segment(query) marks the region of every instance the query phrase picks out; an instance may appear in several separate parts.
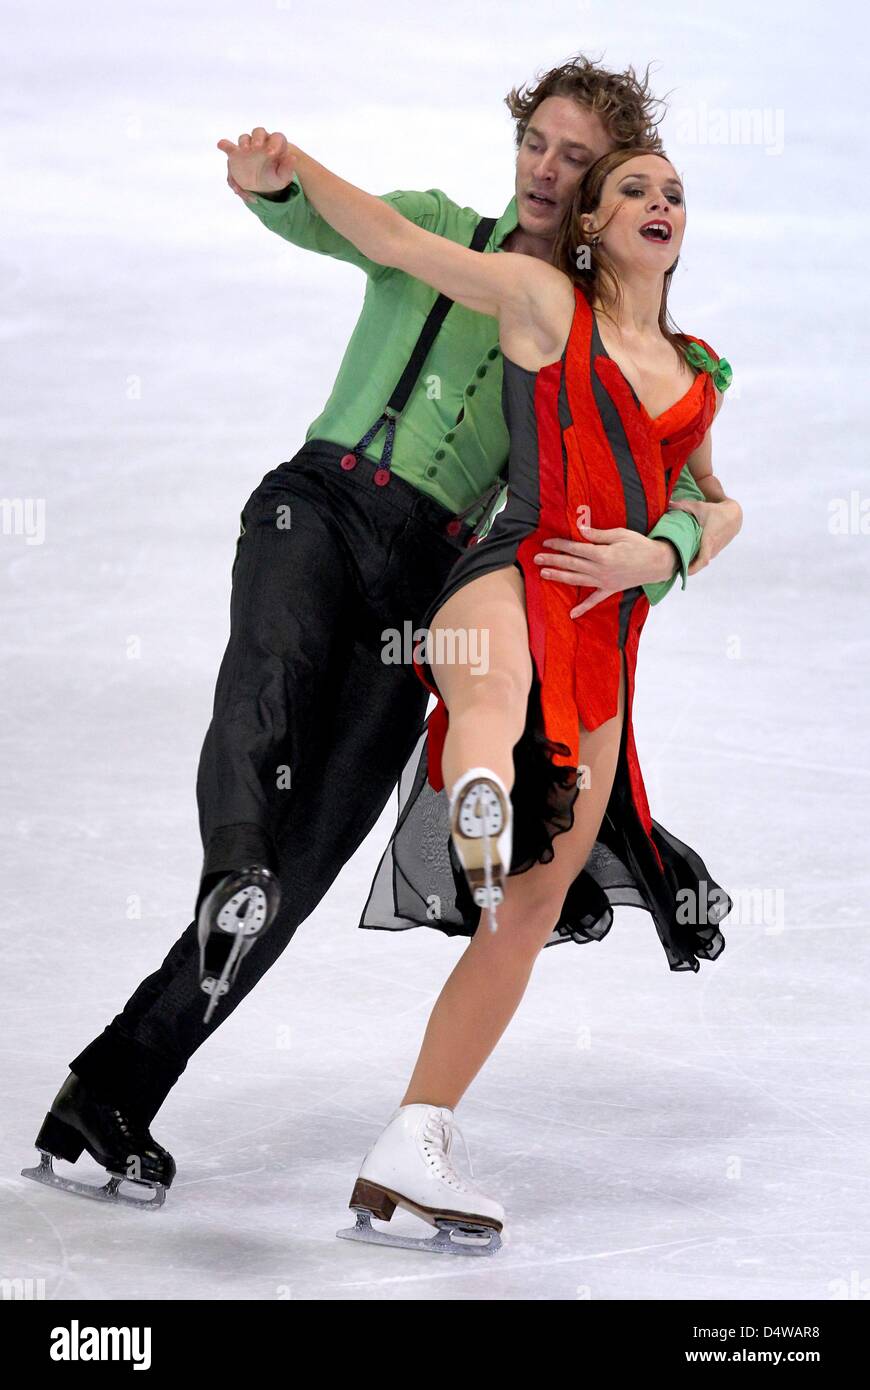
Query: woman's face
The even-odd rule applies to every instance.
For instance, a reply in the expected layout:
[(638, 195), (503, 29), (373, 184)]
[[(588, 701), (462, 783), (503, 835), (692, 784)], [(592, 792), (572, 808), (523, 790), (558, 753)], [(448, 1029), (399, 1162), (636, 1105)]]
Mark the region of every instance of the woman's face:
[(603, 184), (599, 209), (583, 221), (589, 231), (600, 235), (600, 244), (619, 271), (644, 270), (662, 274), (670, 268), (678, 256), (685, 228), (685, 208), (682, 186), (672, 165), (662, 156), (650, 154), (634, 157), (610, 172)]

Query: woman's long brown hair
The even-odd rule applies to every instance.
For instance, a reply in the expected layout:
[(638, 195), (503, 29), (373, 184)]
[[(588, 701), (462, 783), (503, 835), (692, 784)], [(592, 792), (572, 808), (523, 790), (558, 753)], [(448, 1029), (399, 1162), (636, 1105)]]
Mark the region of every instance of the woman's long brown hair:
[[(565, 215), (554, 243), (553, 263), (566, 274), (581, 291), (591, 307), (597, 307), (610, 318), (621, 297), (621, 287), (616, 267), (601, 246), (592, 246), (590, 236), (583, 230), (582, 218), (599, 210), (604, 182), (609, 174), (631, 159), (652, 154), (665, 159), (664, 153), (640, 147), (612, 150), (591, 165), (578, 188), (571, 206)], [(675, 348), (686, 347), (692, 340), (680, 331), (671, 318), (668, 306), (668, 295), (671, 281), (678, 262), (678, 257), (665, 273), (658, 322), (663, 335)], [(586, 257), (580, 257), (581, 248), (586, 248)], [(589, 269), (577, 262), (588, 261)]]

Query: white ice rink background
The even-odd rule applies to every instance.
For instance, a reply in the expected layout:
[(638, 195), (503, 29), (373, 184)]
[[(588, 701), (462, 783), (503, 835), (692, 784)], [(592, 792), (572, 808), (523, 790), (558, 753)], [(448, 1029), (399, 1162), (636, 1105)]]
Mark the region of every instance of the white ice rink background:
[[(7, 5), (2, 63), (2, 626), (3, 908), (0, 914), (0, 1280), (29, 1280), (51, 1298), (435, 1299), (870, 1298), (870, 1097), (868, 1093), (868, 664), (867, 238), (865, 12), (859, 5), (578, 3), (274, 4), (136, 3)], [(677, 321), (730, 359), (736, 376), (714, 434), (715, 469), (746, 515), (734, 546), (649, 614), (638, 663), (635, 730), (653, 816), (696, 849), (735, 901), (722, 958), (694, 975), (670, 973), (648, 914), (622, 907), (605, 942), (544, 951), (514, 1023), (457, 1111), (480, 1185), (508, 1208), (507, 1245), (494, 1260), (457, 1261), (336, 1241), (361, 1158), (401, 1099), (428, 1013), (462, 946), (423, 929), (395, 936), (354, 927), (394, 816), (394, 804), (273, 969), (193, 1059), (152, 1126), (179, 1166), (163, 1211), (147, 1216), (41, 1190), (17, 1176), (70, 1059), (109, 1021), (190, 920), (201, 861), (193, 780), (228, 627), (230, 572), (241, 506), (264, 474), (295, 452), (326, 397), (363, 297), (361, 272), (298, 250), (274, 235), (228, 190), (218, 141), (263, 123), (369, 191), (437, 187), (484, 214), (499, 215), (513, 192), (512, 129), (504, 93), (581, 49), (615, 67), (655, 60), (654, 88), (671, 99), (663, 138), (687, 185), (688, 233), (671, 300)]]

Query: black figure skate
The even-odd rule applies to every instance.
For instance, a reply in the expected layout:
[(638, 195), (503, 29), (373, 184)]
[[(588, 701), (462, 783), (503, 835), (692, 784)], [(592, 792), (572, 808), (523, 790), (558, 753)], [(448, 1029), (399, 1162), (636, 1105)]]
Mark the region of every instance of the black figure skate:
[[(35, 1141), (41, 1156), (40, 1166), (22, 1170), (22, 1175), (40, 1183), (86, 1197), (135, 1207), (141, 1210), (154, 1210), (162, 1206), (177, 1169), (173, 1157), (153, 1139), (145, 1122), (134, 1117), (127, 1108), (113, 1104), (92, 1093), (76, 1075), (70, 1074), (52, 1104)], [(76, 1181), (57, 1174), (52, 1167), (54, 1157), (75, 1163), (84, 1149), (109, 1172), (110, 1180), (105, 1186)], [(128, 1183), (148, 1195), (132, 1196), (120, 1188)]]

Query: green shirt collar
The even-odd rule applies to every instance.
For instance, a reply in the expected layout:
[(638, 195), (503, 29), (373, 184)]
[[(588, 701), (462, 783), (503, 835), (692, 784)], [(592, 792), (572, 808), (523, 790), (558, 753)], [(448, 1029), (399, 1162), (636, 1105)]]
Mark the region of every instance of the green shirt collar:
[(513, 196), (496, 224), (493, 235), (493, 244), (497, 249), (509, 234), (518, 227), (518, 214), (516, 197)]

